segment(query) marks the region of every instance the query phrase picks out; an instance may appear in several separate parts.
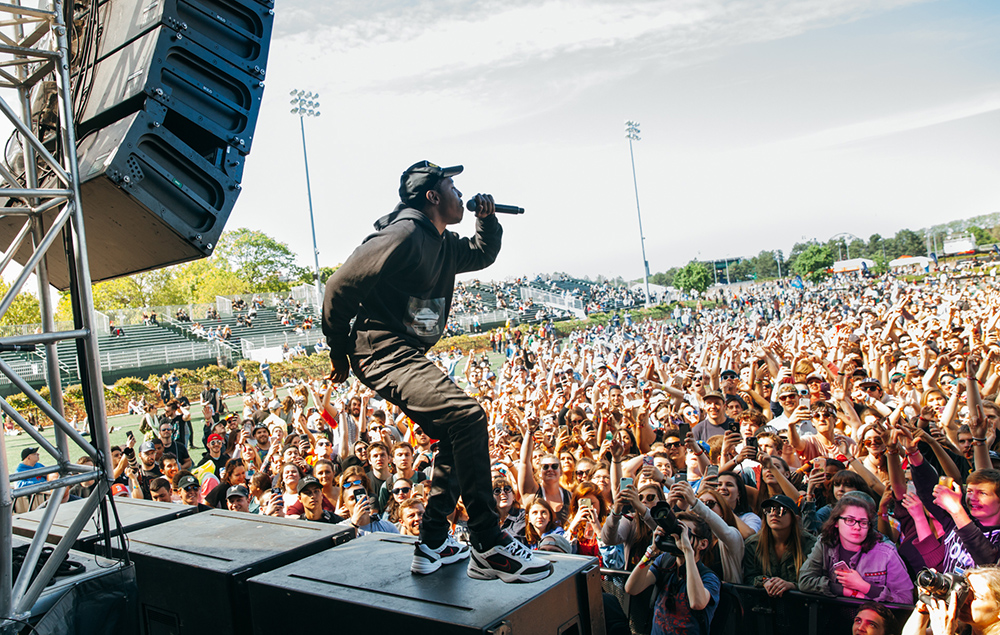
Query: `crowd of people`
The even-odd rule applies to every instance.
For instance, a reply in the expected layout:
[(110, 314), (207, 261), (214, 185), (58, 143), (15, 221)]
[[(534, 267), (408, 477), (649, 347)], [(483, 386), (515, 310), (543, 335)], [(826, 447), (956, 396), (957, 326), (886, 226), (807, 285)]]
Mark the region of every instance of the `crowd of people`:
[[(842, 278), (804, 289), (771, 282), (721, 296), (719, 307), (688, 311), (686, 320), (632, 322), (626, 318), (559, 337), (550, 324), (515, 331), (466, 356), (431, 354), (432, 360), (488, 411), (494, 494), (502, 528), (532, 549), (589, 555), (626, 574), (625, 593), (640, 594), (654, 586), (653, 633), (708, 633), (719, 612), (722, 583), (755, 587), (778, 599), (790, 591), (867, 600), (855, 623), (855, 632), (954, 633), (964, 622), (975, 632), (996, 632), (1000, 604), (1000, 443), (1000, 289), (991, 278), (960, 280), (936, 277), (918, 285), (887, 277), (878, 279)], [(377, 531), (418, 536), (437, 444), (425, 431), (356, 380), (337, 388), (322, 378), (245, 392), (242, 412), (227, 413), (215, 387), (181, 403), (171, 378), (163, 377), (164, 415), (153, 405), (146, 434), (112, 451), (117, 490), (121, 495), (348, 525), (360, 535)], [(914, 582), (925, 568), (965, 578), (971, 591), (966, 605), (926, 595)], [(203, 456), (191, 455), (190, 410), (204, 413)], [(886, 603), (918, 606), (905, 626), (894, 621)], [(452, 520), (452, 535), (461, 541), (469, 529), (461, 502)], [(662, 510), (670, 509), (682, 529), (665, 533)], [(503, 355), (499, 366), (490, 362), (489, 350)]]

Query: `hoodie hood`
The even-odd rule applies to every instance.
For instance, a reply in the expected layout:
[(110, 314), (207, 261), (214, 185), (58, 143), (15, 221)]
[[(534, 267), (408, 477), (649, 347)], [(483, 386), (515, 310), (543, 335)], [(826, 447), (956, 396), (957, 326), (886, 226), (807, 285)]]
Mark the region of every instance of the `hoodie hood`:
[(428, 227), (438, 233), (436, 228), (427, 216), (420, 211), (413, 208), (407, 207), (405, 203), (399, 202), (392, 212), (380, 218), (374, 223), (374, 227), (377, 231), (381, 231), (395, 223), (404, 220), (413, 220)]

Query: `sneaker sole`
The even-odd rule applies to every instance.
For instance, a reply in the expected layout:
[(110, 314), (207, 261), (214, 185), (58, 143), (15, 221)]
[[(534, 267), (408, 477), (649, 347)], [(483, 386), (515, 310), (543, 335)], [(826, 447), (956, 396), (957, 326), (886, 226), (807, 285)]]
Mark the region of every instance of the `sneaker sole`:
[(542, 570), (526, 574), (522, 573), (509, 573), (488, 567), (479, 566), (476, 558), (471, 558), (467, 572), (469, 577), (478, 580), (492, 580), (498, 578), (506, 583), (530, 583), (542, 580), (550, 576), (554, 571), (554, 567), (550, 561)]
[(468, 550), (464, 550), (447, 557), (442, 558), (433, 561), (429, 559), (415, 555), (411, 564), (411, 572), (416, 574), (425, 575), (433, 573), (440, 569), (444, 565), (454, 564), (468, 557), (471, 552)]

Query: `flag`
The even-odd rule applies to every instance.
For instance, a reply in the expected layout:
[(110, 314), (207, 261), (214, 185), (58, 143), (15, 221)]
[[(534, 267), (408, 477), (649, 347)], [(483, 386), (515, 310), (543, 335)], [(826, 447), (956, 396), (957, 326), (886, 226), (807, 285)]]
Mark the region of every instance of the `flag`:
[(796, 275), (794, 279), (789, 283), (794, 287), (798, 289), (804, 289), (804, 284), (800, 275)]
[(938, 258), (936, 253), (932, 252), (931, 251), (930, 255), (931, 258), (934, 262), (936, 266), (938, 263)]

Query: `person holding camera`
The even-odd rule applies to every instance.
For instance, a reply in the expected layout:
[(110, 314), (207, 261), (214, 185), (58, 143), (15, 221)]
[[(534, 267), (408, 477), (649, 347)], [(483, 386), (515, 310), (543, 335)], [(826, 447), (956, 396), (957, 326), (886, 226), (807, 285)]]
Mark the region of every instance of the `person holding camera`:
[[(655, 583), (660, 591), (655, 599), (653, 614), (652, 635), (708, 635), (721, 592), (721, 582), (718, 576), (699, 561), (710, 542), (711, 530), (706, 522), (693, 513), (682, 512), (676, 515), (678, 530), (673, 536), (674, 545), (665, 544), (669, 536), (663, 528), (658, 526), (653, 533), (653, 543), (626, 581), (624, 590), (631, 595), (638, 595)], [(662, 553), (660, 547), (668, 548), (675, 547), (678, 554)]]
[(986, 566), (969, 570), (966, 574), (966, 584), (952, 584), (944, 598), (922, 595), (910, 617), (904, 626), (902, 635), (927, 635), (929, 626), (931, 635), (956, 635), (962, 624), (969, 625), (972, 635), (1000, 635), (1000, 569), (995, 566)]

